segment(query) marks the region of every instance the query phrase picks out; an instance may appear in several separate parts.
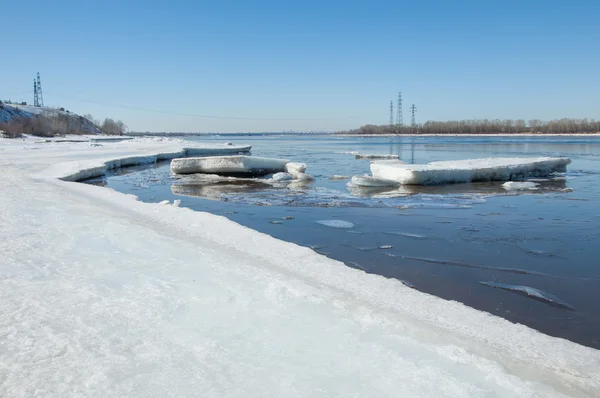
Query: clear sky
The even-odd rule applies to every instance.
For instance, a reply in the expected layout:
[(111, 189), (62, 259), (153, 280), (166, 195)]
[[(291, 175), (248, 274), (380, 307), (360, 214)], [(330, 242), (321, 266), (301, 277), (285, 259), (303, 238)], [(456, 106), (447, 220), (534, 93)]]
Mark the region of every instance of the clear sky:
[(399, 90), (404, 94), (404, 122), (409, 121), (409, 105), (418, 105), (417, 121), (480, 118), (547, 119), (570, 117), (600, 118), (600, 0), (470, 0), (354, 1), (350, 0), (208, 1), (96, 1), (32, 0), (25, 2), (4, 0), (0, 5), (3, 36), (0, 55), (0, 98), (32, 102), (32, 80), (36, 72), (41, 72), (45, 105), (62, 106), (77, 113), (121, 119), (134, 131), (195, 131), (202, 132), (335, 130), (389, 122), (389, 100), (396, 100)]

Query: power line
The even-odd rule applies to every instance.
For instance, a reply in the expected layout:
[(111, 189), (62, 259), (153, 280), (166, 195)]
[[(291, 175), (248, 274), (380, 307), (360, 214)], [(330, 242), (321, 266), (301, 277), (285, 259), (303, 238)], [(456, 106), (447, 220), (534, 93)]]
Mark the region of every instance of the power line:
[(222, 116), (218, 115), (210, 115), (189, 113), (168, 111), (156, 109), (143, 108), (117, 104), (109, 103), (98, 101), (72, 97), (58, 94), (53, 94), (59, 97), (76, 101), (92, 103), (113, 107), (127, 109), (149, 112), (182, 116), (197, 117), (210, 119), (233, 120), (252, 120), (275, 121), (318, 121), (341, 120), (354, 120), (354, 118), (273, 118), (251, 117)]
[[(22, 95), (31, 93), (34, 91), (32, 90), (25, 90), (27, 91), (16, 92), (18, 93), (6, 94), (1, 94), (3, 95), (5, 99), (10, 99), (10, 97)], [(35, 84), (35, 80), (34, 78), (34, 82)]]
[(393, 107), (393, 101), (390, 101), (390, 107), (389, 124), (391, 126), (393, 126), (394, 122)]

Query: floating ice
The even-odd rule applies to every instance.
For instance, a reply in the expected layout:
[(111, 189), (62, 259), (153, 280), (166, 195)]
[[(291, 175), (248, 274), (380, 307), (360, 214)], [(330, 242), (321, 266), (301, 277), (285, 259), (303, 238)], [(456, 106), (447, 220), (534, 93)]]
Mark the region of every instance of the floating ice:
[(330, 227), (334, 228), (347, 229), (355, 227), (353, 226), (355, 225), (351, 222), (342, 220), (318, 220), (320, 221), (315, 221), (319, 224)]
[(309, 174), (302, 173), (298, 173), (294, 176), (295, 178), (295, 180), (307, 182), (312, 181), (314, 180), (314, 176), (313, 176)]
[(238, 155), (236, 156), (219, 156), (205, 157), (179, 158), (171, 160), (171, 171), (176, 174), (185, 174), (198, 173), (239, 176), (250, 176), (265, 175), (284, 171), (289, 160), (269, 158)]
[(355, 186), (362, 187), (392, 187), (400, 185), (399, 182), (388, 179), (379, 178), (367, 176), (353, 176), (351, 180), (351, 184)]
[(293, 177), (291, 174), (284, 172), (277, 172), (279, 173), (275, 173), (271, 178), (272, 180), (277, 181), (288, 181), (293, 179)]
[(349, 176), (339, 175), (333, 175), (329, 177), (329, 180), (345, 180), (350, 178)]
[(479, 282), (484, 285), (525, 295), (533, 299), (538, 300), (550, 305), (575, 311), (575, 308), (553, 295), (532, 287), (519, 285), (504, 284), (495, 282)]
[(521, 182), (519, 181), (509, 181), (502, 184), (502, 187), (506, 190), (534, 190), (539, 188), (540, 184), (534, 182), (528, 181)]
[(232, 143), (227, 143), (223, 145), (217, 144), (213, 146), (209, 147), (205, 147), (197, 146), (199, 147), (186, 148), (186, 155), (189, 157), (224, 155), (236, 155), (242, 153), (247, 153), (251, 151), (252, 145), (232, 145)]
[(354, 155), (356, 159), (374, 159), (372, 160), (379, 159), (399, 159), (399, 155), (389, 154), (362, 154), (358, 153)]
[(419, 234), (404, 232), (391, 231), (387, 231), (383, 233), (394, 235), (409, 237), (418, 239), (422, 239), (426, 238), (426, 236)]
[(300, 176), (305, 173), (306, 169), (307, 169), (307, 165), (303, 163), (289, 162), (285, 165), (284, 169), (287, 173), (291, 174), (295, 179), (299, 179)]
[(370, 165), (371, 170), (374, 177), (396, 181), (402, 184), (423, 185), (450, 183), (462, 183), (480, 181), (507, 181), (513, 179), (521, 179), (531, 177), (544, 177), (556, 172), (566, 172), (566, 167), (571, 161), (567, 158), (555, 158), (543, 157), (541, 158), (495, 158), (432, 162), (428, 164), (402, 164), (395, 162), (375, 162)]

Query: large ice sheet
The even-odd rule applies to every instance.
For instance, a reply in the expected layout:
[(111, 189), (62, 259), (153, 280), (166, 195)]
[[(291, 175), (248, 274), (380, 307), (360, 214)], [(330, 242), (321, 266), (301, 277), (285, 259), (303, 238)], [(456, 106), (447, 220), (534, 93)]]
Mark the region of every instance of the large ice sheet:
[(178, 174), (188, 174), (197, 173), (227, 175), (265, 175), (280, 172), (284, 172), (289, 160), (249, 156), (222, 156), (202, 157), (182, 158), (172, 159), (170, 168), (172, 172)]
[(533, 177), (544, 177), (555, 172), (566, 172), (566, 167), (571, 161), (567, 158), (559, 158), (541, 157), (539, 158), (491, 158), (432, 162), (428, 164), (402, 164), (387, 161), (375, 162), (371, 164), (371, 171), (374, 177), (396, 181), (402, 184), (413, 185), (426, 185), (450, 183), (461, 183), (481, 181), (505, 181)]

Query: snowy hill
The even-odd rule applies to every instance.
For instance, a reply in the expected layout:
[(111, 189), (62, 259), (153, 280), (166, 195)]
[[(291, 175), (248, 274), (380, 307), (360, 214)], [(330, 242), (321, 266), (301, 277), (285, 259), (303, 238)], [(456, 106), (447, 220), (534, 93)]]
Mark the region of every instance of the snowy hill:
[(59, 109), (44, 107), (37, 107), (29, 105), (22, 105), (2, 103), (0, 106), (0, 130), (16, 130), (20, 132), (46, 135), (63, 134), (97, 134), (101, 132), (92, 122), (82, 116)]

